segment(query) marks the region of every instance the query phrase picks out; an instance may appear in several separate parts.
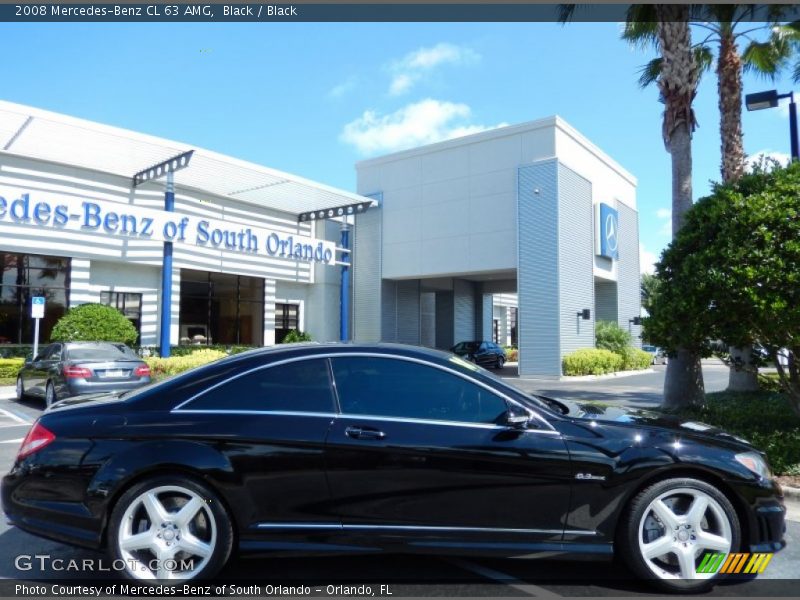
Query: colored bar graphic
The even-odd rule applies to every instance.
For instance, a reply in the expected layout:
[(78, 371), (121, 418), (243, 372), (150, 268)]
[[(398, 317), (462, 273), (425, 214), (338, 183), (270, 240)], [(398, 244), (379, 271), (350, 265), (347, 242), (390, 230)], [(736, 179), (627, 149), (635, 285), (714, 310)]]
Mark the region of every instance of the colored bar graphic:
[(731, 574), (758, 574), (763, 573), (767, 565), (771, 560), (773, 553), (733, 553), (728, 555), (719, 553), (706, 553), (697, 568), (696, 572), (706, 574), (714, 573)]

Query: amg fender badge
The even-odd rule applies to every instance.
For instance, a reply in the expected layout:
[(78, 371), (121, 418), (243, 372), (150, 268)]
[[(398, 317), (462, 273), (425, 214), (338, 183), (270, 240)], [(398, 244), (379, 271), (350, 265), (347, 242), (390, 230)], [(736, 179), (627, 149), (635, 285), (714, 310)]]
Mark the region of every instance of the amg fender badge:
[(588, 473), (577, 473), (575, 478), (579, 480), (594, 480), (603, 481), (607, 478), (605, 476), (595, 475)]

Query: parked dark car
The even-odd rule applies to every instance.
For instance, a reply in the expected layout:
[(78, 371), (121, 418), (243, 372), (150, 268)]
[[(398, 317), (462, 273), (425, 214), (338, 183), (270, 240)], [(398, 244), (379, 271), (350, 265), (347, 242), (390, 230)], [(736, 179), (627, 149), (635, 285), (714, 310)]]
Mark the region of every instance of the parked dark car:
[(498, 369), (502, 368), (506, 360), (505, 353), (502, 347), (495, 343), (487, 341), (465, 341), (457, 344), (451, 348), (451, 352), (479, 365)]
[(65, 399), (38, 418), (23, 442), (13, 467), (2, 481), (2, 507), (11, 522), (27, 532), (79, 546), (105, 548), (132, 578), (188, 579), (215, 574), (234, 552), (378, 551), (510, 556), (541, 554), (625, 559), (635, 573), (668, 589), (686, 591), (710, 587), (716, 575), (695, 573), (706, 552), (774, 552), (784, 547), (784, 507), (781, 489), (772, 478), (764, 455), (743, 440), (705, 425), (642, 411), (572, 403), (527, 395), (494, 375), (452, 354), (401, 345), (302, 344), (247, 351), (129, 393)]
[(47, 407), (62, 398), (81, 394), (132, 390), (151, 382), (149, 366), (125, 344), (106, 342), (67, 342), (47, 344), (33, 359), (26, 361), (17, 378), (16, 387), (17, 398), (21, 400), (26, 396), (44, 397)]

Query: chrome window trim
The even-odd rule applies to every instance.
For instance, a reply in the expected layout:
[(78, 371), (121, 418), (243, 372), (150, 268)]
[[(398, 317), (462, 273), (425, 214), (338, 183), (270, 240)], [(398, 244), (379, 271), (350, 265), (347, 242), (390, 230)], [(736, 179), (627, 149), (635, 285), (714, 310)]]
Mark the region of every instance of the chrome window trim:
[[(543, 430), (534, 429), (524, 431), (533, 431), (558, 433), (548, 421), (532, 409), (521, 404), (512, 398), (484, 383), (445, 366), (412, 357), (388, 353), (360, 351), (325, 353), (293, 357), (257, 366), (228, 378), (196, 394), (172, 408), (170, 412), (189, 412), (190, 409), (182, 409), (183, 406), (219, 387), (234, 380), (258, 371), (275, 367), (294, 362), (318, 359), (330, 359), (340, 357), (359, 357), (392, 359), (415, 363), (425, 366), (435, 368), (463, 379), (486, 390), (527, 413), (547, 429)], [(328, 371), (334, 404), (338, 406), (338, 398), (335, 380), (331, 362)], [(373, 415), (368, 418), (379, 419), (401, 419), (416, 422), (424, 420), (377, 415)], [(247, 414), (270, 414), (274, 411), (229, 411)], [(436, 423), (463, 423), (469, 425), (496, 425), (470, 422), (462, 422), (440, 421), (432, 420)], [(335, 407), (340, 411), (337, 416), (349, 416), (342, 412), (340, 406)], [(202, 412), (221, 410), (226, 409), (203, 409)], [(198, 409), (191, 412), (198, 413), (202, 410)], [(369, 415), (359, 415), (361, 419)]]
[[(424, 424), (476, 428), (492, 430), (507, 430), (510, 426), (487, 423), (453, 421), (389, 416), (360, 414), (349, 414), (341, 413), (335, 416), (339, 419), (350, 419), (359, 420), (364, 419), (417, 424)], [(558, 431), (552, 430), (542, 430), (532, 429), (525, 432), (560, 435)]]
[(513, 533), (532, 534), (577, 535), (592, 536), (597, 535), (597, 531), (579, 530), (508, 528), (472, 527), (451, 526), (379, 525), (332, 523), (278, 523), (262, 522), (255, 525), (256, 529), (335, 529), (344, 531), (353, 530), (359, 531), (368, 530), (409, 531), (471, 532)]
[[(329, 418), (337, 418), (337, 413), (292, 411), (277, 411), (266, 410), (262, 411), (254, 410), (241, 410), (233, 409), (229, 410), (223, 409), (183, 409), (177, 412), (189, 414), (226, 414), (259, 415), (294, 416), (320, 417)], [(174, 408), (172, 412), (176, 412)]]

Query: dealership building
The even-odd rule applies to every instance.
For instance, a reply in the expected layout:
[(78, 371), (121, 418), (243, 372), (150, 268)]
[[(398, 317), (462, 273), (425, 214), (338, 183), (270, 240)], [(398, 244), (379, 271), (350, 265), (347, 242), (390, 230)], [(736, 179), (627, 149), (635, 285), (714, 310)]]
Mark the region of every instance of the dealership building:
[[(318, 341), (340, 340), (343, 320), (347, 337), (360, 341), (390, 341), (446, 348), (461, 340), (484, 339), (519, 344), (521, 376), (560, 376), (562, 355), (593, 344), (595, 320), (614, 320), (638, 338), (639, 294), (638, 231), (634, 178), (559, 117), (494, 130), (360, 162), (356, 194), (297, 176), (180, 143), (7, 102), (0, 102), (0, 345), (32, 343), (31, 297), (45, 297), (41, 342), (68, 308), (91, 301), (118, 307), (137, 327), (141, 346), (189, 344), (268, 345), (278, 342), (292, 329), (307, 331)], [(343, 218), (351, 234), (342, 236)]]

